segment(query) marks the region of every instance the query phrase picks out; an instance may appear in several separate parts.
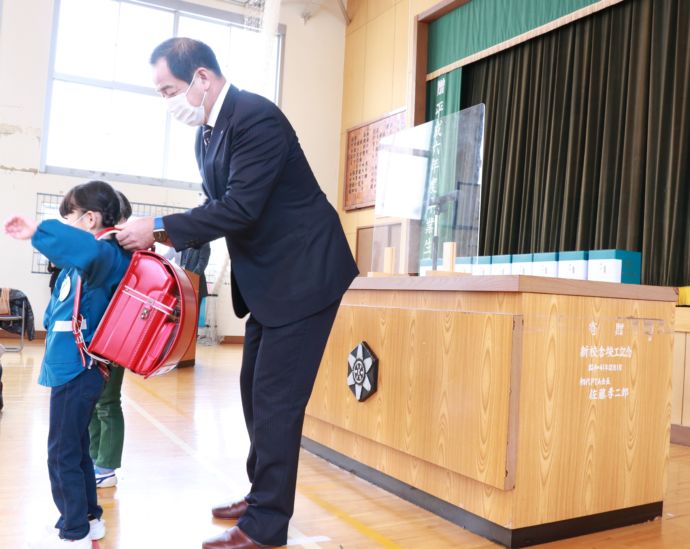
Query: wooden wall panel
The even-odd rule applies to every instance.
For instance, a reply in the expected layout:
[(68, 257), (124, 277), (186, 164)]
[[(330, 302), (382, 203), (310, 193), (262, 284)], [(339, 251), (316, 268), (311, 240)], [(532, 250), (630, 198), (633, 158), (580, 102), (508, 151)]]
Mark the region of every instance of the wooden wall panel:
[(686, 344), (685, 365), (684, 372), (683, 395), (682, 408), (681, 425), (690, 427), (690, 354), (688, 351), (687, 347), (690, 342), (690, 335), (686, 333)]
[[(678, 305), (675, 309), (675, 319), (676, 343), (674, 353), (673, 388), (672, 424), (690, 427), (690, 350), (688, 346), (690, 342), (690, 307)], [(673, 438), (674, 442), (686, 444), (687, 434), (680, 438)]]
[[(662, 500), (670, 429), (671, 370), (673, 341), (672, 310), (667, 304), (540, 294), (523, 294), (525, 323), (524, 334), (523, 380), (520, 407), (519, 446), (514, 515), (514, 525), (518, 527), (544, 523)], [(590, 371), (590, 364), (599, 367), (621, 364), (621, 371)], [(582, 379), (610, 380), (610, 384), (595, 386), (582, 385)], [(606, 356), (610, 347), (616, 355), (619, 349), (632, 356)], [(590, 399), (591, 390), (597, 391), (595, 400)], [(594, 348), (599, 356), (595, 357), (589, 354)]]
[(511, 523), (513, 492), (501, 490), (404, 453), (390, 447), (327, 423), (308, 415), (305, 419), (303, 434), (307, 437), (412, 486), (416, 487), (434, 496), (505, 527), (510, 527)]
[[(320, 398), (310, 400), (308, 414), (421, 459), (500, 488), (505, 488), (508, 444), (509, 402), (511, 382), (513, 315), (342, 305), (338, 314), (314, 391)], [(348, 353), (364, 340), (379, 358), (378, 391), (365, 402), (357, 402), (346, 383)]]
[(690, 307), (684, 306), (678, 306), (675, 310), (675, 330), (681, 332), (690, 332)]
[(684, 404), (683, 400), (686, 365), (686, 346), (687, 334), (682, 332), (676, 332), (674, 335), (674, 356), (672, 380), (672, 416), (671, 420), (672, 424), (681, 425), (683, 420), (683, 412)]

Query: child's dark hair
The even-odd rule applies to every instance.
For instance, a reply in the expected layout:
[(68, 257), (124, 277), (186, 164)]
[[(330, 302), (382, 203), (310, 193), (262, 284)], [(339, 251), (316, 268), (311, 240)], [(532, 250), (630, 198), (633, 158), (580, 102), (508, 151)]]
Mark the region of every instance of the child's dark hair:
[(132, 208), (131, 204), (125, 195), (120, 191), (116, 191), (117, 194), (120, 200), (121, 215), (121, 219), (127, 220), (131, 217), (132, 213)]
[(122, 217), (121, 212), (121, 201), (116, 191), (106, 182), (96, 180), (81, 184), (76, 186), (69, 190), (63, 199), (59, 207), (59, 213), (63, 218), (75, 210), (84, 212), (91, 211), (100, 213), (102, 217), (102, 223), (104, 227), (111, 227), (118, 223)]

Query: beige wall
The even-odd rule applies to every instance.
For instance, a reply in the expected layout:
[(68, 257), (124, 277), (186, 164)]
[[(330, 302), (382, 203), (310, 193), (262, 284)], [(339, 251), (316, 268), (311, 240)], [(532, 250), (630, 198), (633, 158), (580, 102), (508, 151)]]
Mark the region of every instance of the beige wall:
[[(0, 32), (0, 169), (0, 221), (13, 213), (35, 214), (36, 193), (63, 193), (83, 179), (38, 173), (51, 38), (53, 3), (45, 0), (10, 0), (1, 3)], [(345, 23), (336, 5), (325, 5), (305, 23), (301, 17), (301, 3), (285, 0), (279, 20), (287, 26), (283, 78), (282, 107), (296, 129), (316, 175), (330, 200), (337, 203), (338, 150), (342, 93)], [(38, 329), (42, 327), (42, 314), (49, 297), (47, 275), (31, 274), (32, 249), (26, 242), (17, 242), (0, 233), (0, 286), (19, 288), (29, 296), (36, 318)], [(115, 183), (133, 201), (189, 207), (197, 204), (199, 197), (196, 192), (134, 184)], [(242, 335), (244, 324), (233, 317), (228, 299), (221, 296), (218, 314), (219, 330), (222, 335)], [(198, 4), (228, 10), (228, 3), (214, 0), (196, 0)]]
[(437, 4), (439, 0), (348, 0), (348, 10), (351, 20), (346, 32), (342, 122), (340, 146), (340, 161), (338, 202), (341, 213), (341, 219), (353, 252), (355, 251), (357, 227), (372, 225), (374, 220), (373, 208), (345, 212), (342, 208), (343, 186), (347, 129), (372, 121), (386, 114), (404, 107), (408, 109), (408, 121), (411, 113), (414, 60), (413, 49), (413, 25), (415, 16)]

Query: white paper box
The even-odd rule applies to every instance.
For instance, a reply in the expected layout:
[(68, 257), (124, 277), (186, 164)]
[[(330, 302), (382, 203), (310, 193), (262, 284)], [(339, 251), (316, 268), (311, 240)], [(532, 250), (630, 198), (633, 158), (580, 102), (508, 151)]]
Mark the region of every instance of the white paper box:
[(624, 250), (593, 250), (589, 252), (588, 271), (588, 280), (603, 281), (621, 283), (640, 284), (641, 280), (641, 256), (640, 252)]
[(588, 280), (621, 283), (622, 267), (622, 261), (619, 259), (595, 259), (588, 261)]
[(491, 269), (490, 256), (481, 256), (476, 258), (477, 262), (472, 264), (472, 275), (491, 275)]
[(547, 253), (535, 253), (533, 257), (533, 269), (532, 273), (534, 276), (557, 277), (558, 275), (558, 253), (554, 252)]
[(560, 252), (558, 260), (558, 277), (561, 278), (570, 279), (587, 280), (588, 262), (588, 253), (585, 251), (580, 251), (576, 252)]
[(533, 254), (529, 254), (514, 254), (512, 258), (511, 269), (511, 274), (516, 275), (533, 275)]
[(455, 263), (455, 269), (454, 267), (455, 272), (470, 274), (472, 273), (472, 260), (475, 258), (467, 257), (457, 257)]
[(511, 275), (511, 255), (499, 255), (497, 256), (492, 256), (491, 263), (491, 275)]

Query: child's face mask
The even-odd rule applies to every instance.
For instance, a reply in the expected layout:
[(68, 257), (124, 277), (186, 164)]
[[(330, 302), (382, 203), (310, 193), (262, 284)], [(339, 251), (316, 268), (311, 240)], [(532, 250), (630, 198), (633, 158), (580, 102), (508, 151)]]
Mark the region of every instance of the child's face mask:
[(82, 219), (86, 216), (88, 212), (84, 212), (81, 216), (75, 219), (76, 220), (69, 221), (65, 218), (64, 220), (63, 218), (63, 223), (70, 226), (74, 226)]

